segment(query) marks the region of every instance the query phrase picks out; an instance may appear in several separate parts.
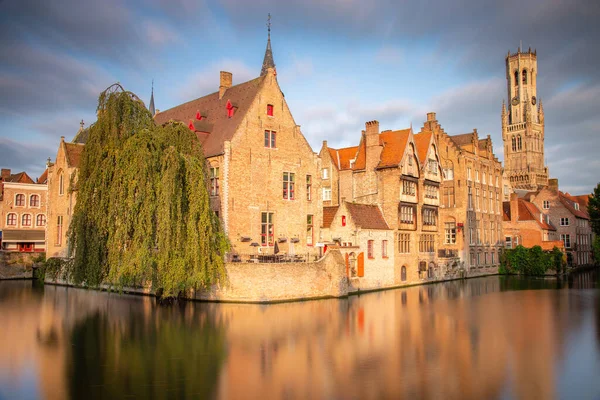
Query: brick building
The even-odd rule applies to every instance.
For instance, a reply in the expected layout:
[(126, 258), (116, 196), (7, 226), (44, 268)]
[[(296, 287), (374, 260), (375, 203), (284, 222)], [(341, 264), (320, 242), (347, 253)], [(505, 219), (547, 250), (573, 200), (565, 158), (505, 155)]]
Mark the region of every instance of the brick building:
[(502, 217), (501, 213), (502, 179), (502, 166), (494, 154), (490, 136), (480, 140), (476, 129), (471, 133), (456, 135), (447, 134), (436, 119), (435, 113), (427, 113), (427, 120), (421, 129), (421, 134), (432, 133), (439, 146), (439, 154), (445, 177), (441, 185), (440, 206), (440, 224), (443, 234), (438, 237), (440, 263), (450, 266), (459, 263), (469, 270), (476, 268), (483, 271), (495, 268), (499, 262), (499, 252), (502, 246)]
[[(84, 145), (80, 143), (70, 143), (65, 141), (64, 135), (61, 139), (54, 163), (48, 162), (47, 176), (48, 184), (48, 224), (46, 230), (46, 241), (47, 257), (67, 257), (69, 248), (67, 234), (75, 205), (77, 193), (77, 175)], [(83, 124), (75, 138), (81, 137), (83, 132)]]
[[(32, 252), (41, 252), (45, 250), (46, 207), (47, 203), (47, 184), (34, 182), (24, 171), (13, 175), (10, 169), (2, 169), (0, 177), (0, 250), (5, 251)], [(44, 174), (36, 181), (41, 182), (45, 181)]]
[[(156, 124), (164, 124), (172, 120), (185, 122), (195, 132), (203, 147), (209, 171), (211, 207), (219, 216), (232, 244), (234, 254), (250, 254), (256, 251), (266, 254), (273, 253), (276, 242), (278, 251), (315, 254), (319, 252), (314, 246), (320, 238), (320, 229), (322, 217), (320, 169), (320, 158), (314, 153), (293, 117), (278, 83), (269, 36), (260, 77), (237, 85), (232, 85), (232, 73), (221, 71), (218, 91), (156, 114), (155, 118)], [(294, 250), (289, 247), (293, 242)]]

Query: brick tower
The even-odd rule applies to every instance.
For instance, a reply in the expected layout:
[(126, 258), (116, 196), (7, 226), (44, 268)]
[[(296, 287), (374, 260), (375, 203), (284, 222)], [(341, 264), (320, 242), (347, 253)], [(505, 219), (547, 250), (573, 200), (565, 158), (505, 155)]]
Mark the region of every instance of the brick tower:
[(505, 177), (509, 179), (513, 188), (518, 189), (536, 190), (547, 185), (548, 181), (548, 170), (544, 161), (544, 114), (541, 101), (537, 97), (537, 58), (536, 51), (521, 52), (520, 47), (515, 55), (509, 52), (506, 58), (506, 73), (508, 96), (508, 110), (504, 101), (502, 107), (502, 133), (504, 144), (504, 159)]

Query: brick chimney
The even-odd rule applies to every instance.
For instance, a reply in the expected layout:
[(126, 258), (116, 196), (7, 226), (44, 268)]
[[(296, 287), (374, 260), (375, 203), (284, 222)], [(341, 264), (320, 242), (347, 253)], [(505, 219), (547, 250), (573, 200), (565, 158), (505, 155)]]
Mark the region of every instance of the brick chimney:
[(223, 96), (226, 90), (232, 86), (232, 73), (224, 71), (220, 71), (220, 79), (219, 94), (219, 98), (220, 100)]
[(428, 113), (427, 114), (427, 121), (429, 122), (436, 121), (436, 113), (434, 112), (430, 112)]
[(2, 181), (5, 181), (10, 177), (11, 173), (11, 169), (3, 169), (5, 168), (1, 169), (1, 175)]
[(375, 120), (373, 121), (366, 122), (366, 147), (379, 146), (379, 122)]
[(554, 178), (548, 180), (548, 187), (550, 190), (557, 191), (559, 190), (558, 179)]
[(519, 199), (517, 194), (513, 192), (510, 196), (510, 209), (511, 221), (514, 222), (518, 221), (519, 214), (518, 209), (518, 203)]
[(327, 144), (327, 140), (323, 140), (323, 144), (322, 145), (323, 149), (327, 149), (328, 148)]

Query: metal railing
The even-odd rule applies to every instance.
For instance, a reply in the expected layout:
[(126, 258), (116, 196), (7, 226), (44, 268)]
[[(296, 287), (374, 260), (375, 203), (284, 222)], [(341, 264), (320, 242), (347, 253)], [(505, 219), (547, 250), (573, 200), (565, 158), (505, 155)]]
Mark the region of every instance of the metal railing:
[(243, 253), (228, 253), (225, 257), (225, 262), (240, 263), (288, 263), (309, 262), (318, 260), (319, 256), (315, 254), (306, 253), (298, 254), (277, 254)]

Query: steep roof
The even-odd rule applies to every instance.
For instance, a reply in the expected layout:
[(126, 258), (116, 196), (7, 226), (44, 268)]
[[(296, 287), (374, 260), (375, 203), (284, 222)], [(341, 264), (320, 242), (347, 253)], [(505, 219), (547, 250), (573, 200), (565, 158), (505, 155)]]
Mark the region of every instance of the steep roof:
[(386, 222), (378, 205), (372, 205), (352, 203), (345, 203), (347, 209), (350, 214), (352, 219), (357, 226), (363, 229), (369, 229), (386, 230), (390, 229)]
[(366, 144), (365, 135), (363, 134), (360, 141), (357, 152), (356, 159), (353, 170), (364, 170), (366, 167)]
[[(165, 124), (171, 120), (180, 121), (188, 125), (190, 120), (197, 122), (204, 122), (202, 127), (194, 125), (198, 132), (204, 132), (203, 129), (210, 129), (204, 140), (203, 147), (205, 156), (209, 157), (223, 153), (223, 145), (225, 141), (231, 140), (238, 127), (263, 84), (266, 76), (261, 76), (250, 81), (233, 86), (227, 89), (220, 100), (218, 92), (210, 94), (158, 113), (155, 117), (156, 124)], [(229, 101), (236, 109), (233, 116), (229, 119), (226, 106)], [(201, 121), (195, 119), (198, 110), (202, 115), (206, 115), (206, 121), (203, 116)]]
[(31, 178), (26, 172), (23, 171), (15, 174), (11, 174), (8, 178), (4, 180), (5, 182), (20, 183), (24, 183), (31, 184), (35, 183)]
[(79, 168), (82, 153), (84, 148), (84, 144), (74, 143), (65, 143), (65, 154), (68, 166), (71, 167)]
[(358, 149), (358, 146), (352, 146), (354, 147), (340, 148), (341, 149), (327, 148), (334, 164), (338, 170), (345, 170), (350, 169), (350, 161), (356, 157)]
[(411, 129), (407, 129), (392, 131), (385, 131), (380, 134), (380, 143), (384, 146), (380, 157), (380, 161), (378, 167), (382, 168), (385, 167), (394, 167), (399, 165), (404, 154), (405, 148), (409, 138)]
[(48, 168), (46, 168), (42, 175), (38, 178), (36, 183), (41, 184), (46, 184), (48, 179)]
[(339, 206), (330, 206), (328, 207), (323, 207), (323, 228), (329, 228), (331, 225), (339, 208)]
[[(571, 196), (560, 191), (559, 190), (558, 194), (559, 199), (564, 206), (575, 216), (579, 218), (587, 219), (589, 220), (590, 218), (587, 212), (587, 207), (580, 207), (579, 203)], [(577, 204), (578, 209), (577, 210), (575, 204)]]
[(449, 135), (449, 136), (452, 141), (459, 147), (472, 143), (473, 137), (473, 133), (465, 133), (467, 134)]
[(589, 204), (589, 200), (590, 196), (589, 194), (587, 195), (579, 195), (571, 196), (572, 198), (580, 204), (580, 208), (586, 209), (586, 211)]
[[(545, 230), (549, 230), (556, 231), (556, 228), (549, 224), (542, 217), (540, 220), (540, 215), (543, 215), (537, 207), (536, 205), (524, 199), (520, 198), (516, 201), (518, 201), (518, 221), (536, 221), (541, 228)], [(503, 221), (510, 221), (512, 216), (510, 206), (510, 201), (502, 202), (503, 216)]]
[(433, 134), (430, 132), (425, 132), (414, 135), (414, 139), (417, 150), (417, 154), (421, 165), (425, 165), (427, 154), (429, 149), (429, 145), (431, 142), (431, 138)]

